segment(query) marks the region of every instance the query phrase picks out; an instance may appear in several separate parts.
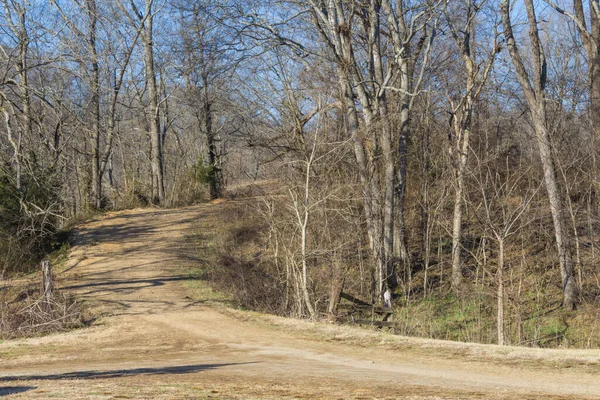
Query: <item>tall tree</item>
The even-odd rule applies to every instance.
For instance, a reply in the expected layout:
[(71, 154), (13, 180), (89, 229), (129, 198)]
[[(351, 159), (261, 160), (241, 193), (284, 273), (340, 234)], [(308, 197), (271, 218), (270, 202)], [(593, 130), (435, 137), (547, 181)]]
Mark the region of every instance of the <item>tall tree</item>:
[(433, 15), (433, 6), (420, 2), (382, 0), (381, 5), (386, 15), (386, 27), (390, 30), (392, 46), (397, 74), (394, 85), (386, 89), (394, 92), (397, 97), (398, 123), (396, 144), (397, 154), (396, 158), (395, 219), (393, 243), (394, 247), (393, 252), (394, 258), (399, 259), (406, 265), (410, 260), (406, 235), (404, 211), (405, 196), (407, 183), (408, 147), (411, 129), (410, 124), (414, 102), (421, 87), (424, 73), (428, 65), (428, 61), (431, 45), (436, 35), (438, 19)]
[[(17, 84), (19, 90), (22, 121), (21, 127), (14, 133), (11, 124), (12, 117), (8, 106), (3, 107), (3, 112), (5, 116), (6, 127), (9, 134), (9, 139), (13, 147), (14, 153), (13, 159), (15, 167), (15, 183), (18, 191), (21, 192), (22, 188), (23, 159), (22, 148), (23, 137), (30, 138), (32, 134), (33, 126), (33, 120), (31, 108), (31, 91), (29, 85), (29, 50), (31, 39), (28, 30), (28, 9), (32, 6), (26, 2), (2, 0), (5, 15), (5, 19), (8, 24), (8, 28), (12, 33), (16, 41), (16, 47), (17, 53), (15, 57), (15, 63), (18, 81), (12, 81)], [(5, 96), (4, 101), (9, 101)]]
[(529, 113), (534, 130), (544, 175), (544, 181), (550, 206), (553, 222), (562, 278), (563, 306), (569, 309), (574, 309), (578, 302), (578, 291), (574, 271), (574, 264), (571, 252), (571, 236), (568, 228), (563, 201), (564, 194), (560, 187), (556, 169), (555, 153), (547, 123), (546, 96), (547, 69), (546, 58), (540, 38), (535, 8), (532, 0), (524, 0), (529, 28), (528, 32), (530, 53), (531, 73), (527, 68), (523, 58), (521, 49), (515, 38), (511, 16), (511, 0), (503, 0), (500, 5), (500, 11), (503, 23), (506, 44), (519, 82), (529, 108)]
[(448, 98), (451, 108), (451, 123), (453, 131), (451, 138), (450, 151), (455, 173), (455, 186), (452, 237), (452, 286), (457, 289), (462, 283), (461, 244), (465, 182), (465, 178), (472, 130), (474, 107), (483, 88), (486, 83), (497, 53), (500, 49), (494, 33), (491, 43), (491, 49), (483, 54), (477, 54), (477, 48), (480, 44), (476, 38), (479, 32), (477, 28), (490, 29), (478, 19), (487, 1), (466, 0), (459, 2), (454, 2), (451, 10), (447, 2), (444, 10), (452, 38), (457, 47), (462, 65), (464, 79), (463, 86), (455, 100)]
[(98, 12), (96, 0), (86, 0), (85, 9), (88, 20), (87, 44), (91, 70), (90, 83), (91, 97), (90, 102), (92, 121), (92, 195), (93, 206), (97, 209), (102, 208), (102, 176), (100, 172), (100, 148), (101, 126), (100, 103), (100, 72), (97, 39)]
[(181, 13), (180, 28), (181, 43), (178, 50), (181, 55), (181, 72), (185, 80), (191, 98), (197, 101), (198, 112), (196, 113), (205, 142), (207, 153), (205, 162), (209, 169), (210, 199), (215, 199), (223, 196), (224, 184), (222, 165), (222, 153), (221, 142), (218, 136), (218, 127), (215, 123), (215, 115), (219, 97), (218, 88), (226, 84), (227, 78), (233, 73), (238, 62), (237, 57), (230, 57), (231, 49), (227, 33), (223, 27), (225, 23), (223, 14), (218, 7), (205, 0), (197, 0), (193, 2), (182, 2), (176, 6)]
[[(409, 51), (409, 46), (418, 33), (422, 32), (421, 44), (426, 42), (427, 33), (424, 28), (431, 15), (431, 6), (427, 3), (412, 2), (408, 4), (403, 1), (395, 2), (371, 0), (367, 2), (332, 0), (309, 0), (314, 23), (324, 42), (334, 56), (337, 67), (341, 95), (346, 113), (348, 133), (354, 142), (355, 155), (361, 180), (370, 246), (378, 268), (379, 292), (381, 298), (387, 287), (396, 287), (396, 275), (394, 262), (395, 203), (401, 204), (404, 198), (405, 176), (397, 177), (406, 173), (407, 141), (411, 90), (406, 89), (414, 89), (411, 68), (415, 61), (408, 61), (418, 53)], [(400, 108), (403, 122), (396, 147), (394, 145), (394, 132), (391, 115), (392, 97), (390, 91), (403, 94)], [(384, 32), (392, 31), (392, 41), (387, 40)], [(395, 222), (402, 228), (403, 221)], [(395, 162), (398, 154), (401, 162)], [(404, 240), (400, 233), (399, 240)]]
[[(100, 182), (98, 184), (99, 193), (102, 194), (102, 180), (110, 163), (113, 152), (114, 143), (117, 132), (117, 115), (119, 103), (119, 99), (122, 91), (126, 73), (132, 59), (136, 45), (143, 29), (143, 25), (139, 24), (137, 27), (133, 24), (130, 25), (133, 29), (126, 38), (122, 30), (117, 29), (120, 23), (120, 18), (115, 18), (118, 14), (117, 10), (112, 10), (113, 21), (109, 20), (110, 16), (106, 15), (107, 30), (106, 28), (108, 54), (104, 63), (105, 65), (108, 84), (108, 107), (106, 111), (106, 132), (103, 150), (99, 152), (99, 171), (98, 178)], [(122, 5), (117, 1), (117, 9), (123, 11)], [(111, 32), (118, 32), (112, 36)]]
[(589, 87), (590, 117), (595, 141), (600, 140), (600, 3), (596, 0), (589, 0), (587, 6), (584, 6), (583, 0), (572, 0), (573, 12), (568, 11), (552, 0), (543, 0), (558, 12), (563, 15), (568, 16), (575, 25), (587, 56), (588, 66), (587, 70)]
[[(146, 110), (146, 118), (148, 123), (151, 142), (152, 199), (152, 202), (156, 204), (164, 204), (166, 198), (165, 193), (164, 177), (163, 142), (161, 133), (159, 100), (160, 92), (158, 87), (155, 66), (154, 19), (156, 14), (154, 10), (154, 0), (144, 0), (144, 10), (138, 8), (134, 1), (130, 2), (131, 8), (141, 28), (141, 39), (143, 50), (145, 84), (148, 91), (148, 96)], [(133, 18), (130, 18), (130, 22), (133, 23)]]

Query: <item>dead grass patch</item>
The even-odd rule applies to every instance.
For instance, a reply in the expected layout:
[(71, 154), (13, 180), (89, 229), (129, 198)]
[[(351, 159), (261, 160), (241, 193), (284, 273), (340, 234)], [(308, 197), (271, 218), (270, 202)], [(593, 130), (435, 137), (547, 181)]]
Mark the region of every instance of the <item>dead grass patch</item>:
[(45, 335), (51, 333), (65, 331), (85, 326), (86, 322), (84, 310), (81, 304), (77, 302), (74, 296), (67, 293), (55, 292), (49, 301), (42, 297), (34, 286), (29, 286), (17, 288), (6, 285), (0, 288), (0, 339), (4, 340)]

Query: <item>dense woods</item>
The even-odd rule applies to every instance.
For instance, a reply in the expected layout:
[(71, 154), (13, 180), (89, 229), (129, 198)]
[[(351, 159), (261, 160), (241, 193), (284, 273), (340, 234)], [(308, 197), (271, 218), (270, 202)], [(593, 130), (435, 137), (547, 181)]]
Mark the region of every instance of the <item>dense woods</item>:
[[(1, 0), (0, 27), (0, 280), (29, 269), (63, 226), (102, 210), (151, 205), (173, 207), (242, 194), (246, 189), (259, 196), (249, 226), (242, 224), (223, 243), (229, 275), (220, 281), (246, 305), (284, 315), (337, 319), (341, 291), (381, 304), (384, 292), (392, 291), (401, 333), (506, 344), (599, 346), (598, 321), (600, 218), (600, 6), (597, 0), (219, 0), (29, 0)], [(250, 245), (254, 251), (232, 251)]]

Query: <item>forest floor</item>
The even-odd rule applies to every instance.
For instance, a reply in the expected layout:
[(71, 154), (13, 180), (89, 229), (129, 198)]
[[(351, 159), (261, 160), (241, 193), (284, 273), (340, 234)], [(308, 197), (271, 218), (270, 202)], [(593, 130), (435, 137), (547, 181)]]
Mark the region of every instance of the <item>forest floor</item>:
[(191, 399), (349, 398), (356, 399), (390, 398), (411, 399), (573, 399), (600, 398), (600, 351), (527, 349), (447, 342), (401, 337), (386, 333), (344, 326), (298, 321), (235, 310), (208, 289), (207, 284), (193, 278), (189, 271), (198, 266), (198, 244), (188, 240), (195, 232), (211, 232), (220, 228), (223, 203), (204, 205), (172, 210), (141, 209), (111, 213), (80, 226), (75, 230), (75, 244), (67, 262), (57, 270), (57, 289), (75, 293), (100, 316), (91, 327), (44, 337), (0, 342), (0, 397), (30, 399), (54, 398), (73, 399)]

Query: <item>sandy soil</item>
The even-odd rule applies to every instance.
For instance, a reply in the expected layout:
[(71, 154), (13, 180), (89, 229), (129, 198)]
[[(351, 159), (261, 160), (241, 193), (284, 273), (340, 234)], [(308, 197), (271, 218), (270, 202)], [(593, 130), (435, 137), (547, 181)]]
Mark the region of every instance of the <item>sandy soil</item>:
[(573, 399), (600, 398), (600, 351), (582, 351), (503, 348), (394, 337), (389, 334), (261, 316), (232, 310), (211, 302), (191, 300), (186, 270), (197, 264), (197, 250), (186, 237), (199, 227), (209, 231), (218, 226), (220, 205), (213, 204), (174, 210), (136, 210), (113, 213), (84, 225), (77, 230), (77, 243), (64, 270), (58, 277), (59, 289), (75, 292), (103, 316), (91, 327), (67, 333), (38, 338), (0, 343), (0, 397), (13, 398), (115, 399), (298, 398), (372, 399), (377, 398), (427, 399)]

